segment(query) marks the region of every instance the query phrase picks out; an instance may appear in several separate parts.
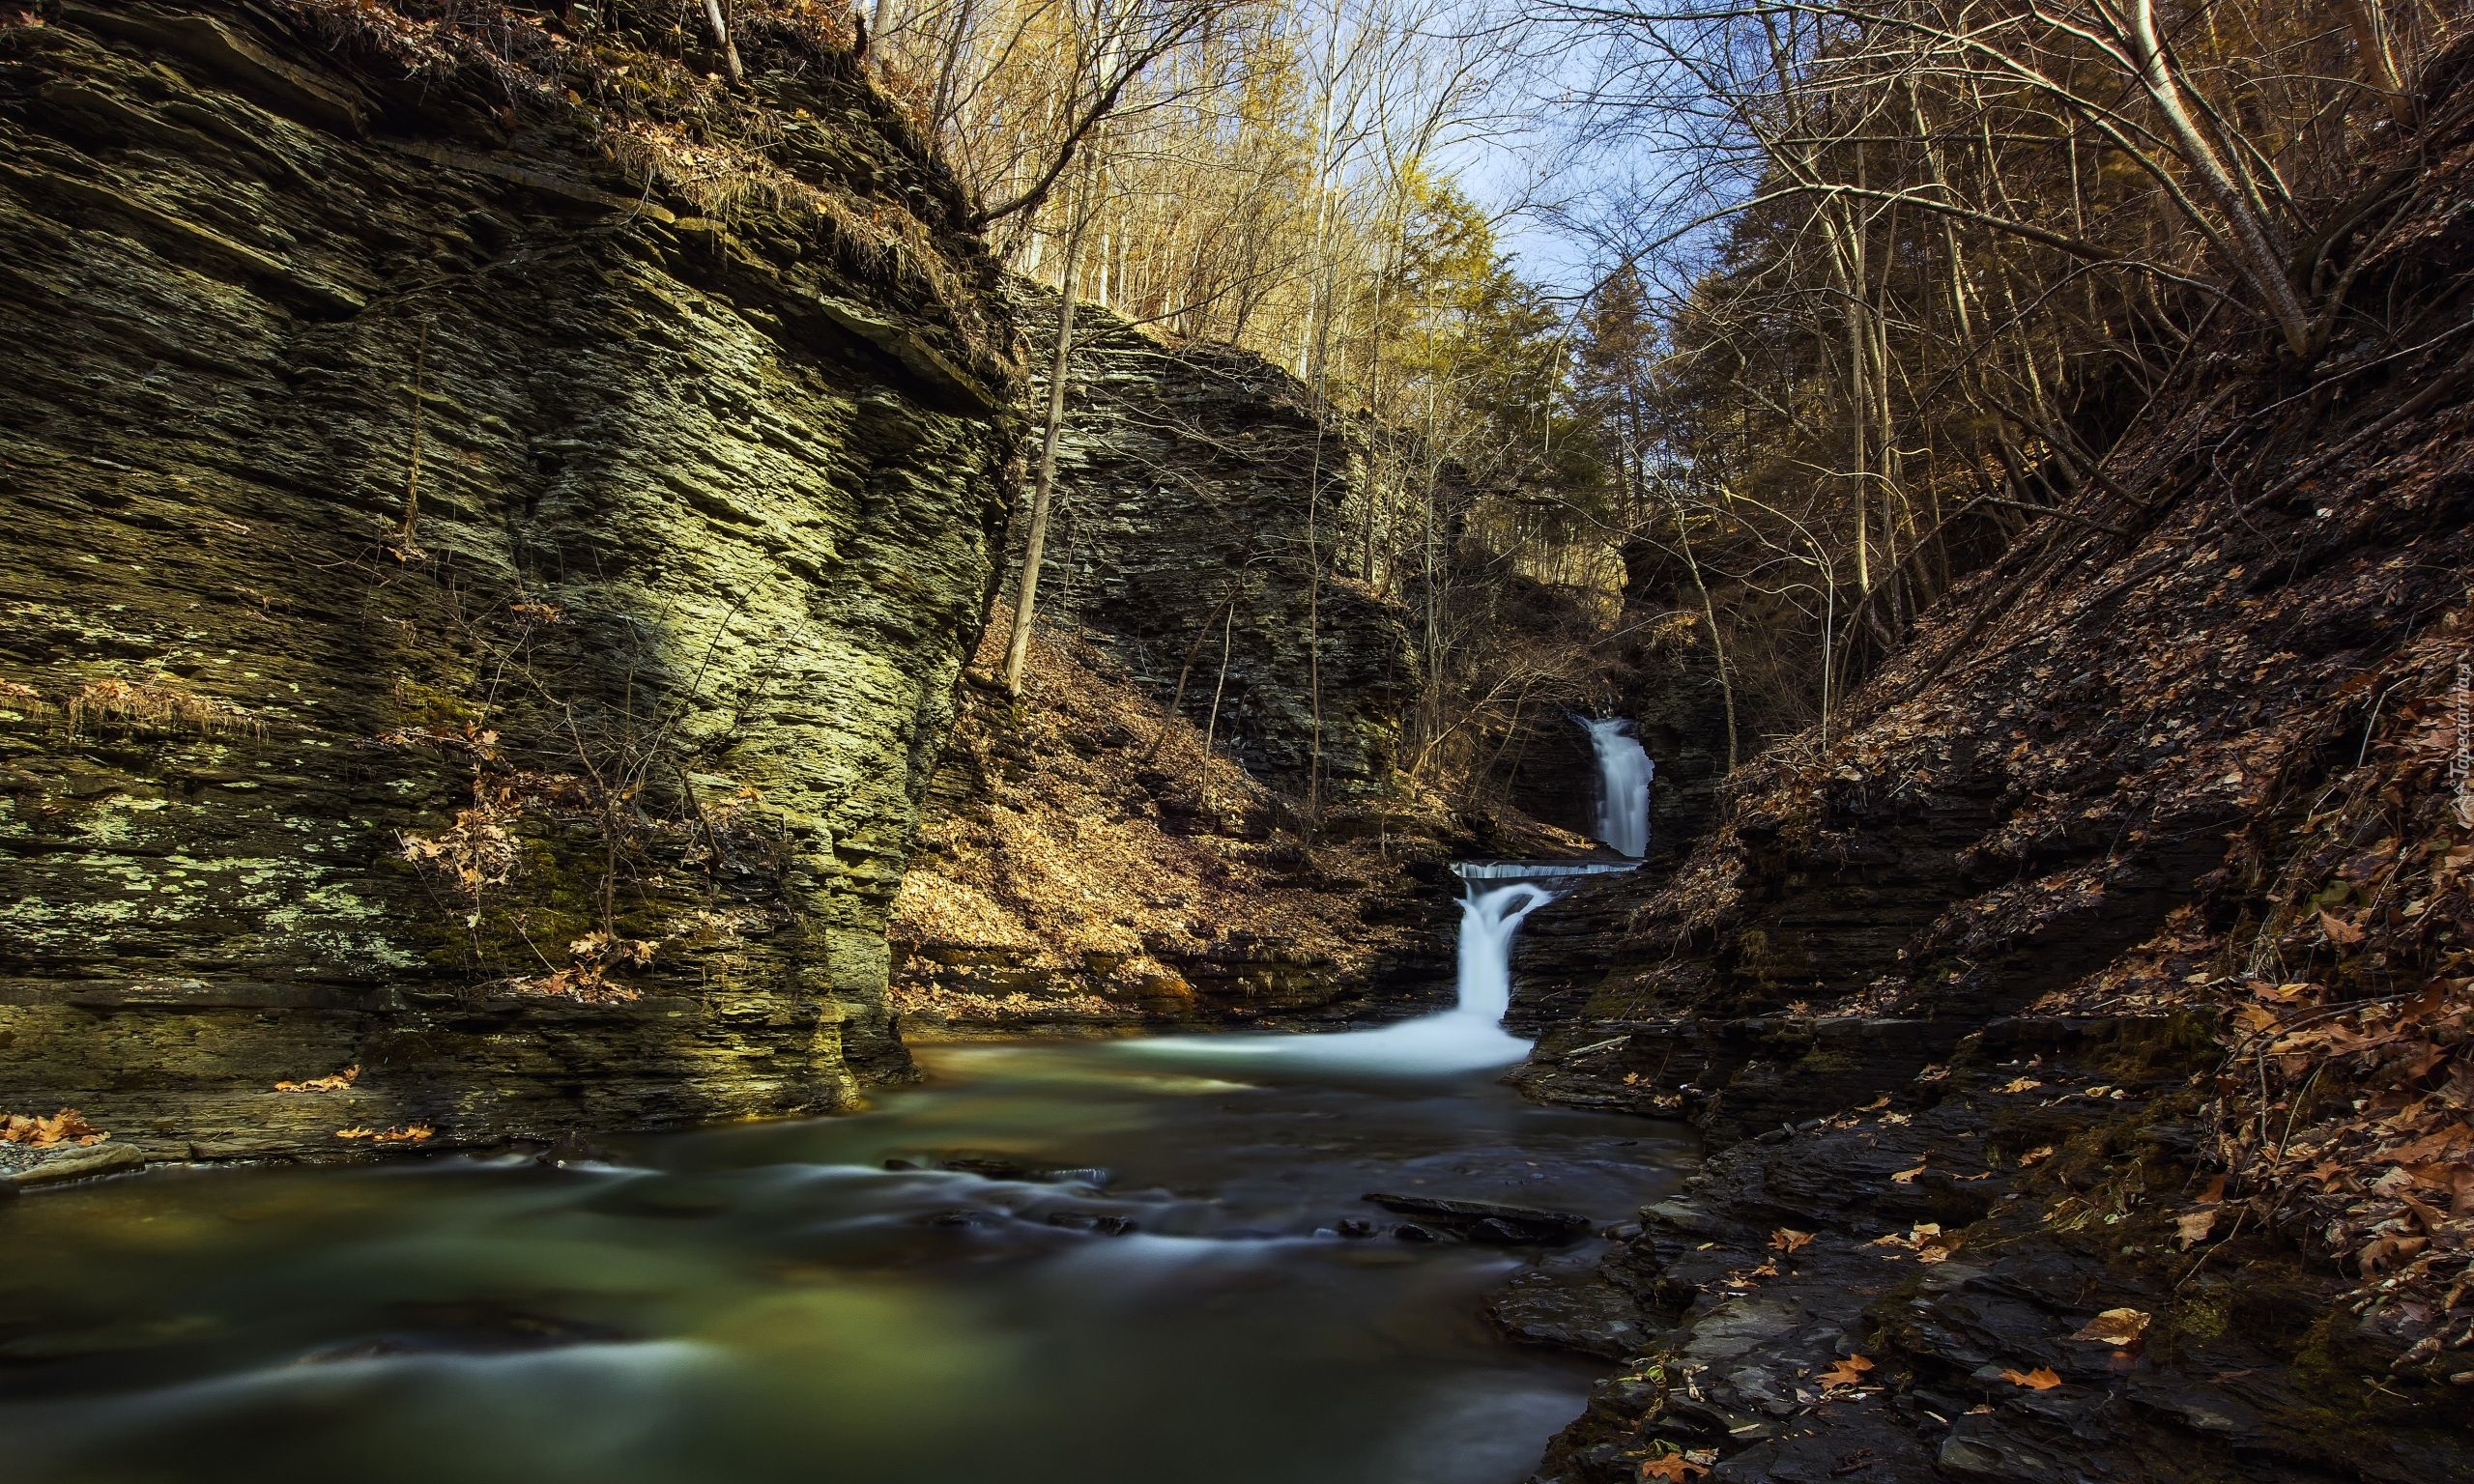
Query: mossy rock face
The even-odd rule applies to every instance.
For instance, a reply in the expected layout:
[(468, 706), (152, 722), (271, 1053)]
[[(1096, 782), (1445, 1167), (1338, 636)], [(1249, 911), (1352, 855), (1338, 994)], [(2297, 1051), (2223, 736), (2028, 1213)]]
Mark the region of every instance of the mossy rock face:
[[(886, 1005), (883, 922), (951, 717), (953, 683), (982, 626), (1017, 473), (1012, 345), (993, 264), (953, 216), (951, 186), (866, 84), (826, 75), (763, 85), (833, 128), (803, 126), (796, 164), (836, 199), (873, 201), (899, 229), (880, 271), (852, 273), (836, 224), (795, 201), (717, 225), (618, 170), (558, 104), (478, 111), (475, 79), (386, 75), (245, 6), (74, 6), (0, 43), (0, 331), (18, 348), (0, 426), (0, 1106), (72, 1107), (151, 1152), (257, 1155), (362, 1148), (337, 1129), (428, 1127), (439, 1144), (849, 1106), (864, 1081), (907, 1073)], [(272, 1089), (358, 1067), (348, 1089), (307, 1096)]]

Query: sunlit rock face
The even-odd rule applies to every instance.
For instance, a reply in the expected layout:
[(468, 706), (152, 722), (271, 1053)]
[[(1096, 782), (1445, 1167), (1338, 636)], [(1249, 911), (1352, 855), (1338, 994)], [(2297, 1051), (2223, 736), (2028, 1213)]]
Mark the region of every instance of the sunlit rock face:
[(0, 1105), (78, 1108), (125, 1143), (209, 1155), (367, 1147), (339, 1129), (454, 1141), (846, 1106), (863, 1081), (908, 1073), (886, 1010), (883, 920), (991, 590), (1015, 475), (1013, 329), (952, 184), (836, 53), (751, 73), (778, 120), (773, 164), (808, 191), (747, 196), (723, 223), (615, 164), (585, 111), (453, 70), (418, 75), (346, 39), (288, 30), (260, 6), (64, 5), (51, 24), (0, 31), (0, 337), (13, 348), (0, 442)]

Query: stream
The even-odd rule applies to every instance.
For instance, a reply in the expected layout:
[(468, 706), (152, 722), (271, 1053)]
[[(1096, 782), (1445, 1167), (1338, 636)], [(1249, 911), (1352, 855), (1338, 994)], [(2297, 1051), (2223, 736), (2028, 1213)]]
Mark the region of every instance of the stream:
[[(1583, 1404), (1592, 1363), (1503, 1340), (1482, 1316), (1483, 1296), (1527, 1265), (1586, 1265), (1599, 1239), (1558, 1249), (1427, 1240), (1362, 1196), (1375, 1191), (1512, 1203), (1617, 1222), (1673, 1188), (1693, 1147), (1681, 1127), (1526, 1103), (1496, 1082), (1510, 1041), (1487, 1014), (1445, 1027), (1466, 1056), (1434, 1055), (1435, 1030), (1372, 1032), (924, 1048), (928, 1080), (856, 1115), (615, 1140), (592, 1157), (557, 1164), (515, 1154), (327, 1168), (164, 1169), (19, 1200), (0, 1222), (0, 1426), (14, 1484), (127, 1484), (329, 1476), (387, 1481), (663, 1484), (784, 1480), (1271, 1484), (1513, 1484)], [(1535, 887), (1471, 892), (1503, 899), (1505, 942)]]

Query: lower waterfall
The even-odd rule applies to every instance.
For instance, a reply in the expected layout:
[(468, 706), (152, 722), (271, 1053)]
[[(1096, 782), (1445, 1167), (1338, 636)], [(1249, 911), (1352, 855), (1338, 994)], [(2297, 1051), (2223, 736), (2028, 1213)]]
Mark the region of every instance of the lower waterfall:
[(1531, 1043), (1505, 1031), (1501, 1023), (1510, 1002), (1510, 952), (1519, 925), (1533, 910), (1552, 899), (1553, 894), (1533, 882), (1516, 881), (1496, 885), (1471, 880), (1461, 901), (1456, 997), (1452, 1009), (1386, 1026), (1327, 1034), (1287, 1036), (1178, 1036), (1117, 1043), (1130, 1054), (1233, 1060), (1249, 1064), (1404, 1074), (1440, 1074), (1511, 1065), (1526, 1056)]

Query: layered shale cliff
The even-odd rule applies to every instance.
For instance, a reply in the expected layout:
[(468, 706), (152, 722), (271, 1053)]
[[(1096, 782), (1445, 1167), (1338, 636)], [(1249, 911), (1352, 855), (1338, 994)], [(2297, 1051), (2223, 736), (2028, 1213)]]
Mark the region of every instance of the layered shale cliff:
[(1014, 481), (1014, 336), (998, 283), (951, 180), (828, 37), (788, 22), (742, 21), (743, 92), (629, 4), (576, 9), (573, 32), (480, 10), (425, 22), (375, 7), (307, 3), (60, 4), (0, 24), (0, 335), (19, 350), (0, 427), (0, 1090), (13, 1112), (74, 1105), (126, 1148), (208, 1156), (468, 1141), (848, 1106), (862, 1082), (908, 1072), (888, 1020), (884, 922), (992, 590)]
[(1681, 1198), (1648, 1210), (1622, 1253), (1572, 1289), (1610, 1333), (1651, 1334), (1550, 1455), (1541, 1479), (1730, 1478), (2400, 1480), (2462, 1475), (2474, 1363), (2474, 813), (2465, 780), (2474, 475), (2461, 455), (2474, 416), (2459, 332), (2474, 253), (2474, 111), (2461, 88), (2420, 141), (2439, 174), (2360, 269), (2363, 301), (2424, 306), (2299, 372), (2229, 336), (2185, 362), (2094, 485), (1966, 587), (1821, 735), (1771, 752), (1729, 781), (1721, 827), (1672, 880), (1594, 883), (1533, 923), (1516, 959), (1522, 1012), (1548, 1030), (1525, 1081), (1539, 1097), (1693, 1119), (1716, 1151)]
[[(1296, 794), (1360, 798), (1392, 783), (1403, 716), (1416, 688), (1418, 660), (1405, 605), (1338, 572), (1369, 469), (1364, 428), (1316, 407), (1305, 385), (1256, 353), (1208, 341), (1162, 341), (1098, 305), (1078, 305), (1041, 610), (1088, 633), (1148, 694), (1201, 728), (1256, 778)], [(1018, 284), (1035, 378), (1043, 382), (1054, 330), (1055, 295)]]

